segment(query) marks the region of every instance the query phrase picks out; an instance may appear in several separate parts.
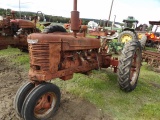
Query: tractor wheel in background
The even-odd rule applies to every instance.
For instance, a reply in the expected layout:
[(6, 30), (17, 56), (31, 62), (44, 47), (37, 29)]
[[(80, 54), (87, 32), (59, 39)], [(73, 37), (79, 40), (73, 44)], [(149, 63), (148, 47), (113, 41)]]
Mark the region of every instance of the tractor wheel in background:
[(159, 42), (157, 49), (159, 53), (160, 51), (160, 43)]
[(16, 48), (17, 46), (13, 44), (11, 44), (10, 47), (12, 48)]
[(16, 33), (16, 35), (14, 35), (15, 44), (10, 46), (15, 47), (13, 46), (18, 47), (16, 48), (20, 49), (21, 52), (27, 52), (28, 54), (28, 48), (27, 37), (29, 34), (36, 33), (40, 33), (40, 30), (38, 28), (32, 29), (34, 28), (20, 28)]
[(67, 32), (66, 29), (61, 26), (57, 25), (52, 25), (45, 27), (43, 31), (43, 33), (47, 33), (60, 32)]
[(154, 42), (151, 40), (147, 40), (145, 46), (148, 47), (154, 47)]
[(23, 52), (28, 53), (28, 51), (29, 53), (28, 48), (24, 47), (19, 47), (20, 51)]
[(58, 109), (60, 104), (60, 97), (61, 99), (60, 89), (55, 85), (51, 83), (44, 83), (40, 84), (31, 91), (27, 96), (23, 104), (21, 112), (22, 116), (25, 120), (47, 120), (52, 116), (53, 116)]
[(140, 71), (141, 64), (142, 58), (142, 54), (140, 42), (138, 40), (135, 40), (131, 41), (125, 44), (125, 45), (122, 51), (121, 57), (119, 61), (118, 70), (118, 81), (121, 89), (127, 92), (134, 90), (137, 84), (138, 79)]
[(126, 43), (125, 44), (130, 41), (132, 40), (136, 40), (137, 38), (137, 36), (134, 32), (130, 31), (124, 31), (120, 33), (118, 37), (118, 42), (122, 43)]
[(141, 44), (142, 49), (144, 49), (147, 39), (146, 35), (142, 35), (142, 38), (139, 40)]
[(25, 98), (28, 94), (35, 86), (33, 83), (28, 82), (26, 83), (19, 88), (16, 94), (14, 100), (14, 104), (13, 102), (14, 106), (14, 107), (18, 115), (21, 116), (21, 111), (23, 103), (25, 99)]

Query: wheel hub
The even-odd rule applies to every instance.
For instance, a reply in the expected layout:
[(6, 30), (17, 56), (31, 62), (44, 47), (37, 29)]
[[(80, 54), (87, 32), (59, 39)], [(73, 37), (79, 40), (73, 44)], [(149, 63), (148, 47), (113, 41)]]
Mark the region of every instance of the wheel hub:
[(122, 44), (123, 43), (127, 43), (127, 42), (132, 40), (132, 36), (125, 34), (127, 35), (123, 35), (121, 39)]
[(40, 98), (37, 102), (36, 107), (35, 105), (34, 113), (37, 117), (38, 118), (43, 118), (43, 116), (44, 116), (50, 112), (55, 106), (56, 101), (57, 99), (55, 95), (56, 94), (51, 93), (47, 93), (42, 96)]

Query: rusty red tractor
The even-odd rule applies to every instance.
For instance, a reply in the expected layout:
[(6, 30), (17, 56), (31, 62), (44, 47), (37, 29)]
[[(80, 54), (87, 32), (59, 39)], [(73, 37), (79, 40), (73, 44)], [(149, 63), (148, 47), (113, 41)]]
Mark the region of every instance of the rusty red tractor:
[(60, 104), (60, 100), (61, 96), (59, 87), (49, 82), (51, 80), (55, 78), (59, 78), (63, 80), (68, 80), (72, 78), (74, 73), (86, 73), (92, 70), (103, 68), (114, 67), (114, 72), (118, 72), (118, 82), (121, 89), (127, 92), (134, 90), (136, 87), (139, 75), (141, 64), (141, 46), (139, 40), (133, 40), (126, 43), (122, 52), (122, 55), (120, 59), (112, 57), (113, 56), (105, 51), (105, 46), (101, 46), (100, 40), (95, 38), (87, 38), (84, 33), (79, 33), (79, 13), (77, 10), (77, 0), (74, 0), (74, 5), (73, 10), (71, 13), (71, 29), (73, 33), (62, 32), (46, 33), (33, 33), (28, 36), (27, 40), (29, 45), (30, 67), (29, 74), (29, 82), (21, 86), (18, 90), (15, 97), (14, 102), (14, 107), (19, 115), (26, 120), (48, 120), (52, 116), (53, 116), (58, 109)]
[(31, 34), (32, 33), (41, 32), (36, 28), (37, 16), (35, 16), (35, 18), (33, 22), (28, 20), (20, 19), (16, 19), (15, 16), (15, 12), (13, 11), (12, 10), (11, 15), (7, 15), (4, 19), (1, 15), (0, 18), (0, 50), (3, 49), (7, 48), (8, 46), (9, 45), (13, 47), (17, 47), (18, 48), (22, 51), (26, 51), (28, 50), (27, 35)]

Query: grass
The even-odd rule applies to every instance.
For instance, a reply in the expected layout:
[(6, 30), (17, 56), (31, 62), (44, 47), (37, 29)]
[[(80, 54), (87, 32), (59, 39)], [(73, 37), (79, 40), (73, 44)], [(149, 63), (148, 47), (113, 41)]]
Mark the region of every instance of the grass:
[[(117, 81), (117, 75), (110, 70), (112, 69), (103, 69), (99, 71), (93, 70), (91, 74), (87, 76), (79, 73), (73, 75), (75, 76), (70, 80), (64, 82), (58, 78), (52, 81), (55, 84), (59, 86), (62, 91), (66, 91), (78, 97), (84, 98), (85, 100), (89, 101), (100, 109), (106, 114), (110, 115), (113, 119), (118, 120), (159, 120), (160, 116), (160, 74), (153, 72), (151, 67), (150, 67), (145, 63), (143, 63), (140, 74), (138, 84), (135, 90), (131, 92), (127, 93), (120, 90)], [(18, 49), (12, 48), (8, 48), (10, 49), (2, 50), (0, 52), (0, 56), (15, 56), (11, 60), (12, 63), (16, 65), (29, 66), (29, 59), (28, 54), (24, 53), (21, 53)]]
[(145, 50), (154, 51), (158, 52), (157, 51), (157, 49), (156, 48), (146, 47), (145, 46)]
[(20, 52), (20, 50), (18, 49), (9, 47), (8, 49), (0, 50), (0, 57), (2, 57), (7, 58), (7, 62), (8, 61), (10, 65), (15, 65), (19, 67), (22, 67), (28, 70), (29, 70), (29, 57), (28, 53)]
[[(72, 80), (67, 81), (63, 82), (59, 80), (55, 80), (54, 83), (61, 87), (61, 89), (69, 92), (77, 96), (84, 98), (94, 104), (100, 109), (102, 109), (105, 113), (110, 115), (115, 119), (123, 120), (124, 119), (128, 120), (129, 119), (139, 119), (150, 120), (151, 118), (157, 120), (159, 119), (160, 111), (158, 104), (160, 104), (160, 88), (157, 88), (150, 83), (156, 83), (154, 84), (160, 85), (160, 75), (147, 69), (146, 64), (143, 65), (141, 71), (138, 85), (136, 89), (132, 92), (128, 93), (126, 93), (120, 90), (118, 85), (117, 82), (117, 75), (113, 73), (109, 70), (93, 71), (91, 75), (87, 76), (80, 74), (75, 74)], [(145, 77), (147, 73), (148, 77)]]
[(20, 54), (20, 53), (19, 49), (17, 49), (9, 47), (9, 49), (0, 50), (0, 54), (1, 58), (3, 56), (4, 57), (13, 55), (12, 56), (19, 54)]

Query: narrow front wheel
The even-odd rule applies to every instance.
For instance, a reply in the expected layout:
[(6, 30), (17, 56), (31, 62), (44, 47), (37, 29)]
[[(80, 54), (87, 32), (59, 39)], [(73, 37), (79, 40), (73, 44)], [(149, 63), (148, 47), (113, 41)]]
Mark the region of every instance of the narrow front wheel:
[(18, 90), (16, 94), (14, 100), (14, 104), (13, 102), (14, 106), (14, 107), (18, 115), (21, 116), (21, 111), (23, 103), (26, 97), (29, 93), (35, 86), (33, 83), (29, 82), (28, 82), (24, 84), (18, 89)]
[(22, 117), (26, 120), (47, 120), (52, 116), (53, 116), (59, 107), (60, 103), (60, 97), (61, 97), (59, 88), (55, 85), (50, 83), (42, 83), (32, 90), (32, 91), (26, 98), (23, 104), (22, 111), (21, 110)]

